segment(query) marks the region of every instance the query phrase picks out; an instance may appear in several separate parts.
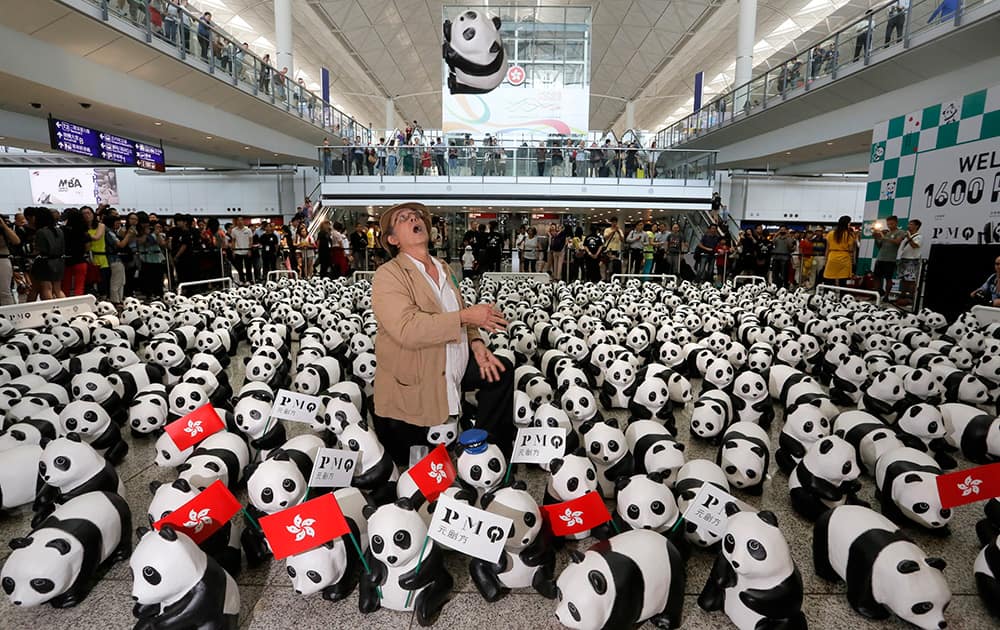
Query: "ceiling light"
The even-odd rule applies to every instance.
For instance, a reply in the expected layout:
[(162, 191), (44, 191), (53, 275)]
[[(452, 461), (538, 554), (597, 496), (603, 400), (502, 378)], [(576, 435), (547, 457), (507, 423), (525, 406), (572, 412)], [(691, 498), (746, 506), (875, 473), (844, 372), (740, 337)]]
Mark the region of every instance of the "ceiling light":
[(158, 121), (154, 122), (153, 124), (156, 126), (162, 126), (163, 123)]
[(831, 146), (835, 143), (831, 142), (826, 142), (827, 146)]
[(248, 146), (244, 146), (243, 148), (244, 150), (248, 150), (251, 148)]
[(790, 151), (786, 151), (785, 154), (787, 155), (791, 155), (791, 152)]
[(214, 139), (213, 136), (205, 136), (206, 140), (212, 140)]

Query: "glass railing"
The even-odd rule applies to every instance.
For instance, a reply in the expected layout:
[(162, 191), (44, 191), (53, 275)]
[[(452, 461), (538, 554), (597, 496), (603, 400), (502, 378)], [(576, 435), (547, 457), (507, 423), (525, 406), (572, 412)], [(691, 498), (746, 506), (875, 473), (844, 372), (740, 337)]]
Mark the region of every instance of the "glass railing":
[(274, 67), (268, 55), (260, 57), (250, 50), (248, 44), (229, 34), (202, 16), (187, 11), (174, 2), (166, 0), (85, 0), (101, 9), (101, 19), (113, 27), (117, 20), (123, 20), (144, 31), (146, 43), (151, 43), (155, 40), (168, 44), (174, 55), (188, 64), (307, 121), (326, 132), (357, 142), (371, 142), (371, 130), (358, 123), (354, 118), (322, 100), (321, 96), (306, 88), (301, 79), (297, 82), (287, 75), (287, 69)]
[(384, 179), (431, 177), (464, 180), (472, 178), (505, 177), (543, 179), (575, 178), (600, 183), (622, 182), (685, 185), (689, 183), (709, 184), (714, 180), (716, 152), (701, 150), (666, 150), (636, 147), (578, 147), (561, 145), (531, 146), (474, 145), (358, 145), (317, 147), (324, 181)]
[(828, 78), (835, 79), (840, 75), (868, 65), (874, 56), (879, 57), (882, 49), (891, 49), (889, 55), (908, 48), (912, 37), (944, 23), (960, 24), (962, 16), (971, 9), (990, 0), (912, 0), (904, 8), (894, 0), (876, 7), (869, 13), (788, 60), (709, 102), (697, 112), (656, 133), (656, 144), (661, 147), (674, 147), (762, 109), (808, 89), (818, 80)]

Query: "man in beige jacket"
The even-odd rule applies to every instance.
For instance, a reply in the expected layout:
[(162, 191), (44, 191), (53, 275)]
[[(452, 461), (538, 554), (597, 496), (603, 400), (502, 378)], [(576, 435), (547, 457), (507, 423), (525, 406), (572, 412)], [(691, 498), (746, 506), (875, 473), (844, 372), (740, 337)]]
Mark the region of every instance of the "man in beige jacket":
[(431, 216), (422, 204), (406, 203), (392, 207), (381, 216), (382, 245), (394, 257), (378, 269), (373, 280), (372, 303), (378, 326), (375, 347), (377, 366), (374, 389), (375, 431), (397, 465), (408, 466), (411, 446), (427, 444), (427, 428), (462, 415), (463, 391), (478, 389), (476, 426), (490, 432), (491, 438), (509, 458), (513, 439), (513, 365), (493, 355), (479, 334), (479, 328), (491, 332), (505, 329), (507, 322), (494, 304), (464, 306), (456, 277), (448, 265), (428, 254)]

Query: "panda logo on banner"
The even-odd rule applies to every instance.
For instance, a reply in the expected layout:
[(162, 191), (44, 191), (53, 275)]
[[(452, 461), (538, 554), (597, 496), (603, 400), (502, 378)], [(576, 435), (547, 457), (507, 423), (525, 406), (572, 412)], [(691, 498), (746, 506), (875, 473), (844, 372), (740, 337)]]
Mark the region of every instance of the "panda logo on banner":
[(502, 20), (483, 11), (467, 10), (458, 16), (456, 21), (445, 20), (443, 24), (443, 59), (449, 68), (448, 87), (451, 94), (485, 94), (498, 87), (507, 75), (507, 60), (504, 45), (499, 32)]

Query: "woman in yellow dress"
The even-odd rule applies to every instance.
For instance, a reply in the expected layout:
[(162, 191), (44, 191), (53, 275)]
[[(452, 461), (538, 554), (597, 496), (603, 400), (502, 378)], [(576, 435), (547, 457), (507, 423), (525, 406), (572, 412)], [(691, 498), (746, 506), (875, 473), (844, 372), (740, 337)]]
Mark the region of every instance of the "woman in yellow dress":
[(824, 278), (831, 281), (838, 286), (843, 286), (852, 273), (853, 255), (858, 244), (858, 238), (851, 226), (851, 218), (846, 215), (839, 218), (837, 227), (826, 234), (827, 248), (827, 257)]

